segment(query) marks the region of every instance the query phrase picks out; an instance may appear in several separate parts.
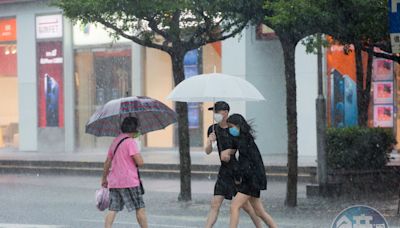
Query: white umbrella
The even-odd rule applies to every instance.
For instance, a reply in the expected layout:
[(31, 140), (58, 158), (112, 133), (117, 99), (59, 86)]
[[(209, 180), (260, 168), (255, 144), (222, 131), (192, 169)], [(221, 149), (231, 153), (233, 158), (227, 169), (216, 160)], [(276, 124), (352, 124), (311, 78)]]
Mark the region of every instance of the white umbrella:
[(174, 88), (167, 98), (174, 101), (187, 102), (214, 102), (219, 100), (228, 101), (257, 101), (266, 100), (263, 96), (252, 84), (245, 80), (235, 76), (217, 73), (213, 73), (209, 74), (203, 74), (191, 77), (183, 81)]

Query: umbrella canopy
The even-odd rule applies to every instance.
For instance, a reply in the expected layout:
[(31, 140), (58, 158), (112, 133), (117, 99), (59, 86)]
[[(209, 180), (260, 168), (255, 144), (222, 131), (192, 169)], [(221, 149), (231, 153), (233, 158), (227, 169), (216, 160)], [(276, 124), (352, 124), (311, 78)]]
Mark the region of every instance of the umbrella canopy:
[(204, 74), (191, 77), (183, 81), (175, 87), (173, 91), (168, 95), (167, 99), (184, 102), (207, 102), (219, 100), (230, 101), (260, 101), (265, 99), (261, 93), (249, 82), (241, 78), (224, 74), (216, 73), (212, 73), (210, 74)]
[(91, 117), (86, 125), (86, 133), (92, 134), (96, 136), (118, 136), (121, 132), (120, 127), (124, 118), (131, 116), (138, 118), (139, 124), (139, 131), (143, 134), (153, 131), (165, 128), (167, 126), (177, 121), (177, 116), (175, 112), (160, 101), (144, 96), (140, 96), (136, 97), (126, 97), (109, 101), (95, 112)]

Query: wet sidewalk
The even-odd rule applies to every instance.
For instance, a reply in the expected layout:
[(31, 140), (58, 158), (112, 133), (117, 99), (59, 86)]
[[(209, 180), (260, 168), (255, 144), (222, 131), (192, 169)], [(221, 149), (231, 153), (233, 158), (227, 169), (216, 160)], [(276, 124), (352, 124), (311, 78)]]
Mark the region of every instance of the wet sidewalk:
[[(107, 150), (97, 149), (81, 151), (67, 152), (62, 151), (46, 152), (33, 152), (27, 151), (25, 152), (10, 148), (0, 149), (0, 161), (49, 161), (72, 162), (82, 162), (97, 163), (105, 161)], [(175, 165), (179, 164), (179, 153), (178, 148), (172, 148), (168, 149), (160, 148), (143, 148), (141, 152), (145, 163), (150, 164), (156, 164)], [(204, 152), (202, 148), (191, 148), (191, 161), (192, 165), (219, 165), (220, 161), (217, 152), (213, 152), (208, 155)], [(270, 166), (287, 167), (287, 154), (264, 154), (263, 159), (265, 166)], [(317, 167), (317, 160), (316, 156), (305, 156), (299, 155), (298, 162), (299, 167)], [(387, 166), (400, 166), (400, 154), (395, 151), (390, 156), (390, 161)]]
[[(65, 162), (69, 161), (74, 162), (104, 162), (107, 151), (97, 150), (87, 151), (65, 152), (25, 152), (9, 149), (0, 149), (0, 160), (6, 161), (10, 160), (23, 161), (61, 161)], [(171, 165), (179, 164), (179, 153), (178, 149), (142, 148), (142, 155), (145, 163), (150, 164), (173, 164)], [(214, 152), (208, 155), (200, 148), (191, 148), (191, 159), (192, 165), (219, 165), (220, 163), (217, 152)], [(279, 166), (286, 167), (287, 163), (287, 154), (272, 154), (270, 155), (263, 155), (263, 160), (266, 166)], [(316, 156), (299, 156), (299, 167), (316, 167)]]

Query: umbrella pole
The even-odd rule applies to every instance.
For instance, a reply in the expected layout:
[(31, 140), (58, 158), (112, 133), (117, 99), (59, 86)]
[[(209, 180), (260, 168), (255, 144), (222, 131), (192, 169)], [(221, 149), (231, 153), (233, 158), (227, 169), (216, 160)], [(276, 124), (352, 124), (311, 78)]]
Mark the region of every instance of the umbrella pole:
[[(217, 150), (218, 152), (218, 146), (217, 146), (218, 144), (217, 139), (218, 141), (217, 131), (216, 133), (215, 125), (216, 125), (214, 117), (215, 111), (215, 98), (213, 98), (213, 113), (212, 111), (213, 115), (213, 119), (212, 117), (213, 121), (213, 126), (212, 124), (213, 128), (213, 131), (216, 137)], [(214, 146), (215, 145), (212, 145), (212, 149)]]
[(213, 109), (212, 113), (213, 117), (212, 116), (213, 122), (213, 126), (212, 124), (213, 128), (213, 132), (215, 133), (215, 121), (214, 117), (215, 109), (215, 98), (213, 98)]

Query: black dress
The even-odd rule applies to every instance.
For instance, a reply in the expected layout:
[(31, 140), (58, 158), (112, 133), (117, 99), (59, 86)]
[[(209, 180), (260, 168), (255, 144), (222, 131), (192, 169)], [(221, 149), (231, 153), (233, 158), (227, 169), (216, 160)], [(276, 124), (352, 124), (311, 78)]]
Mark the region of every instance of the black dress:
[(256, 144), (253, 137), (250, 134), (245, 136), (241, 136), (237, 138), (237, 145), (239, 152), (239, 171), (235, 178), (238, 182), (240, 182), (237, 186), (237, 191), (250, 196), (258, 198), (260, 197), (260, 190), (267, 190), (267, 180), (264, 163), (263, 162), (262, 157)]
[[(235, 172), (238, 168), (238, 162), (235, 155), (231, 155), (229, 162), (225, 162), (221, 160), (221, 152), (227, 149), (235, 149), (237, 148), (235, 144), (234, 137), (229, 134), (229, 128), (221, 128), (218, 124), (214, 124), (216, 134), (217, 138), (217, 143), (218, 151), (221, 163), (220, 169), (219, 170), (217, 180), (214, 189), (214, 195), (219, 195), (224, 196), (225, 199), (231, 200), (236, 193), (235, 183), (234, 182)], [(208, 136), (213, 132), (213, 125), (208, 128)]]

